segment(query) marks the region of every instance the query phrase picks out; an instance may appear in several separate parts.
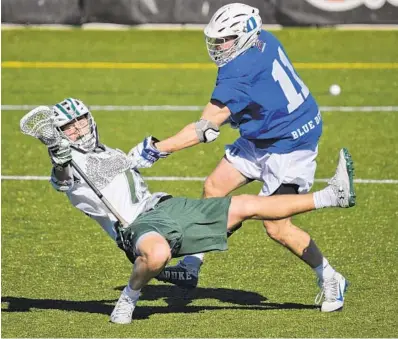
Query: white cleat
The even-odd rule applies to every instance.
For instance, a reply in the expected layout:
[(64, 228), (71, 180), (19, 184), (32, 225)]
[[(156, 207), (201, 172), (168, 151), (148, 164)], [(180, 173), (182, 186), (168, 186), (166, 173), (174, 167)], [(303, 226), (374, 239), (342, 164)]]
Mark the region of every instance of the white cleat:
[(346, 148), (340, 150), (339, 156), (339, 160), (337, 168), (335, 174), (328, 183), (332, 189), (337, 198), (337, 206), (346, 208), (355, 206), (356, 200), (353, 177), (354, 177), (354, 164), (351, 156), (349, 152)]
[(133, 312), (135, 308), (137, 301), (132, 299), (126, 294), (123, 291), (110, 317), (110, 321), (114, 323), (121, 324), (127, 324), (131, 323), (132, 319)]
[(329, 312), (338, 311), (342, 310), (344, 303), (344, 293), (347, 291), (348, 283), (344, 277), (340, 273), (336, 272), (331, 279), (325, 279), (321, 284), (321, 290), (315, 299), (315, 303), (318, 304), (323, 300), (321, 308), (321, 312)]

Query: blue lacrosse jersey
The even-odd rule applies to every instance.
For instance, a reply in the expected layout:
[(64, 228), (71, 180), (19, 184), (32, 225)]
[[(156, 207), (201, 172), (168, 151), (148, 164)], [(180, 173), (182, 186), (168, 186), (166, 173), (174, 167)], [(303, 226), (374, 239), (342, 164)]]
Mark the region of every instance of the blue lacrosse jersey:
[(299, 77), (287, 56), (283, 46), (273, 34), (263, 30), (260, 34), (258, 40), (255, 45), (219, 69), (215, 88), (211, 97), (227, 106), (231, 110), (230, 122), (232, 126), (238, 127), (243, 138), (250, 140), (273, 153), (287, 153), (297, 150), (309, 149), (315, 150), (322, 132), (322, 121), (318, 106), (315, 100), (304, 83)]

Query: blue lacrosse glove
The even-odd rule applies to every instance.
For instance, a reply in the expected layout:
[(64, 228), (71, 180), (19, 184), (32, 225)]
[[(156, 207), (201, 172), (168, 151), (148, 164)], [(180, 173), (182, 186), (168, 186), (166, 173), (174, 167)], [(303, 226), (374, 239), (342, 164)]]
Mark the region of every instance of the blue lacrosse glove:
[(170, 153), (166, 152), (162, 152), (157, 149), (154, 145), (154, 143), (160, 141), (152, 136), (148, 136), (143, 141), (133, 148), (132, 148), (128, 154), (133, 160), (133, 167), (138, 168), (148, 168), (152, 166), (155, 162), (161, 158), (167, 157)]

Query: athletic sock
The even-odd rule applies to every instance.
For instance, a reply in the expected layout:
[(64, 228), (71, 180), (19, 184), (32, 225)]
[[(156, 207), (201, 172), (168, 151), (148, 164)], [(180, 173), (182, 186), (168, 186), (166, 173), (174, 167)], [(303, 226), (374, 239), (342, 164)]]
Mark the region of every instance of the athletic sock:
[(123, 292), (133, 300), (138, 300), (138, 297), (139, 299), (141, 289), (137, 290), (135, 290), (131, 289), (130, 285), (128, 283), (127, 285), (124, 289)]
[(331, 265), (330, 265), (328, 261), (324, 256), (322, 264), (315, 268), (314, 271), (315, 271), (317, 276), (321, 281), (332, 278), (335, 272), (335, 271)]
[(338, 202), (336, 198), (336, 196), (332, 188), (333, 187), (328, 186), (327, 187), (321, 190), (314, 193), (313, 196), (314, 204), (316, 209), (318, 209), (328, 207), (338, 206)]
[(308, 264), (311, 268), (315, 269), (316, 268), (320, 265), (322, 265), (323, 260), (323, 256), (319, 249), (315, 243), (311, 238), (309, 244), (305, 249), (304, 248), (301, 258), (304, 262)]

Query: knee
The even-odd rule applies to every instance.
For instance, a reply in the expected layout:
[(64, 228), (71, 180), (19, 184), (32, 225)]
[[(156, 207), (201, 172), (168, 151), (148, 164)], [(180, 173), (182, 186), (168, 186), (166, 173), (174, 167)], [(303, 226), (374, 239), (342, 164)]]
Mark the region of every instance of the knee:
[(288, 229), (292, 224), (290, 219), (284, 219), (282, 220), (281, 220), (264, 221), (264, 226), (268, 236), (274, 240), (279, 241), (283, 241), (286, 233)]
[(244, 215), (246, 217), (243, 219), (251, 219), (258, 215), (259, 204), (258, 201), (258, 196), (253, 195), (249, 194), (242, 194), (238, 196), (237, 197), (237, 203), (238, 207)]
[(234, 222), (239, 223), (243, 221), (248, 219), (252, 219), (256, 214), (256, 201), (255, 201), (257, 197), (252, 195), (243, 194), (241, 195), (231, 197), (231, 204), (229, 210), (229, 220)]
[(224, 195), (221, 189), (217, 186), (217, 182), (213, 179), (211, 177), (207, 177), (204, 184), (203, 191), (203, 196), (206, 198), (216, 197), (220, 197), (224, 196)]
[(171, 258), (170, 246), (166, 245), (160, 245), (160, 244), (155, 247), (146, 255), (147, 267), (149, 271), (156, 272), (161, 271), (166, 265)]

